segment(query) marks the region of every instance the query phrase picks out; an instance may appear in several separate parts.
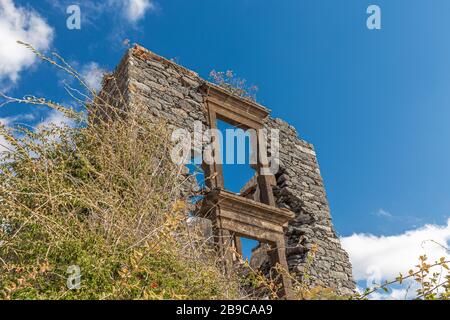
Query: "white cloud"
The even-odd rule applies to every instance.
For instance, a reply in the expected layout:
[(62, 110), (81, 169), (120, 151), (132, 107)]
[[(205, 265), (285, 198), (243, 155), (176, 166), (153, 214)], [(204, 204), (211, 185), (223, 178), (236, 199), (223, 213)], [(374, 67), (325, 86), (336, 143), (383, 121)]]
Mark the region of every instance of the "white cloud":
[(447, 245), (450, 240), (450, 218), (445, 226), (429, 225), (397, 235), (389, 236), (376, 236), (368, 234), (355, 234), (351, 236), (341, 238), (342, 244), (345, 249), (349, 254), (353, 267), (353, 272), (355, 280), (364, 280), (374, 273), (367, 270), (377, 269), (382, 280), (390, 280), (398, 276), (399, 272), (406, 272), (414, 267), (417, 263), (420, 255), (426, 254), (431, 262), (445, 256), (450, 258), (450, 256), (443, 247), (437, 244)]
[(17, 7), (12, 0), (0, 0), (0, 84), (4, 89), (9, 86), (15, 84), (19, 80), (21, 71), (32, 66), (37, 59), (35, 55), (28, 49), (20, 45), (15, 41), (19, 40), (30, 44), (39, 50), (47, 50), (52, 43), (54, 31), (39, 14), (27, 8), (21, 7)]
[(103, 76), (106, 71), (99, 66), (96, 62), (90, 62), (82, 67), (81, 74), (81, 75), (88, 86), (96, 91), (100, 91), (101, 87)]
[[(72, 127), (76, 124), (74, 121), (68, 118), (62, 113), (56, 110), (51, 110), (45, 113), (45, 117), (42, 118), (40, 122), (34, 125), (34, 128), (39, 131), (45, 127), (54, 125), (58, 127), (63, 127), (67, 126)], [(15, 116), (9, 117), (0, 118), (0, 124), (8, 128), (10, 128), (17, 124), (19, 124), (22, 122), (26, 125), (31, 125), (37, 118), (36, 114), (30, 113), (25, 114), (20, 114)], [(6, 140), (4, 136), (0, 134), (0, 155), (5, 151), (14, 149), (14, 147)], [(56, 136), (51, 137), (51, 139), (58, 139), (58, 137)], [(20, 133), (17, 137), (21, 137)]]
[[(117, 17), (118, 15), (124, 18), (126, 22), (135, 23), (142, 19), (148, 12), (157, 10), (158, 6), (154, 0), (107, 0), (103, 1), (89, 0), (85, 0), (81, 8), (82, 12), (82, 23), (94, 24), (94, 20), (98, 19), (100, 15), (107, 14), (111, 17)], [(60, 0), (62, 1), (47, 0), (53, 7), (65, 13), (66, 7), (74, 2), (71, 0)]]
[[(383, 291), (384, 292), (377, 291), (371, 294), (368, 298), (371, 300), (411, 300), (413, 299), (417, 296), (416, 291), (419, 288), (416, 284), (409, 282), (405, 284), (405, 288), (396, 288), (392, 289), (387, 293)], [(360, 289), (361, 294), (363, 290)]]
[(155, 6), (153, 2), (149, 0), (125, 0), (124, 5), (126, 9), (126, 17), (129, 21), (134, 22), (135, 22), (143, 18), (148, 10), (154, 10)]
[(391, 213), (383, 209), (379, 209), (378, 211), (374, 213), (377, 216), (387, 218), (391, 218), (393, 217)]
[[(387, 280), (394, 280), (400, 273), (407, 275), (408, 270), (415, 269), (420, 255), (426, 254), (430, 263), (438, 260), (442, 257), (450, 258), (450, 253), (446, 248), (450, 239), (450, 218), (445, 226), (431, 225), (426, 225), (418, 229), (408, 231), (402, 234), (390, 236), (376, 236), (368, 234), (355, 234), (351, 236), (341, 238), (342, 245), (349, 254), (353, 269), (353, 276), (356, 281), (367, 281), (367, 286), (371, 286), (373, 281), (377, 283)], [(383, 298), (390, 298), (394, 299), (399, 297), (403, 298), (406, 293), (405, 289), (396, 289), (388, 295), (383, 295)], [(414, 293), (413, 288), (410, 293)]]
[(37, 125), (37, 129), (47, 126), (51, 125), (55, 125), (59, 127), (69, 126), (73, 126), (74, 122), (70, 119), (65, 116), (64, 115), (64, 114), (58, 111), (54, 110), (50, 111), (45, 119)]
[(35, 119), (35, 115), (30, 113), (26, 113), (28, 114), (21, 114), (9, 117), (1, 118), (0, 119), (0, 124), (2, 124), (5, 126), (9, 127), (21, 121), (24, 121), (29, 122)]
[(11, 144), (7, 141), (3, 135), (0, 135), (0, 154), (8, 150), (11, 150), (12, 148)]
[[(21, 114), (9, 117), (0, 118), (0, 124), (6, 127), (10, 127), (23, 121), (25, 125), (28, 121), (28, 123), (34, 120), (36, 116), (30, 113), (26, 113), (28, 114)], [(4, 152), (5, 151), (12, 150), (14, 149), (12, 145), (7, 141), (3, 135), (0, 135), (0, 154)]]

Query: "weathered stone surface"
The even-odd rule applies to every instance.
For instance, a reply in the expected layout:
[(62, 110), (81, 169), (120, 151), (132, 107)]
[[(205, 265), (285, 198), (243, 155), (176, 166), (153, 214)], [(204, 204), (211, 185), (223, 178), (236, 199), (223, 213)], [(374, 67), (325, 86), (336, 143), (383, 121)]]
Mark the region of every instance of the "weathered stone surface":
[[(341, 247), (340, 242), (332, 226), (329, 208), (324, 187), (314, 149), (312, 145), (300, 139), (295, 129), (280, 119), (268, 119), (266, 123), (267, 128), (280, 129), (280, 161), (283, 165), (277, 176), (277, 185), (273, 190), (279, 206), (288, 207), (296, 213), (296, 217), (290, 223), (285, 235), (288, 243), (291, 247), (304, 246), (307, 252), (315, 248), (316, 252), (311, 266), (306, 271), (307, 261), (307, 254), (300, 255), (294, 250), (286, 250), (290, 271), (301, 279), (304, 272), (310, 273), (309, 281), (311, 286), (316, 286), (320, 285), (334, 289), (342, 295), (353, 293), (355, 289), (355, 285), (352, 279), (352, 270), (347, 254)], [(299, 159), (301, 165), (291, 165), (294, 159)], [(294, 182), (290, 184), (285, 181)]]
[[(347, 254), (342, 248), (332, 225), (329, 207), (322, 178), (313, 145), (299, 138), (295, 128), (282, 120), (268, 117), (265, 122), (266, 128), (280, 129), (280, 170), (276, 175), (276, 185), (272, 188), (278, 207), (290, 209), (295, 215), (285, 232), (286, 254), (290, 271), (294, 276), (303, 281), (305, 271), (309, 274), (308, 280), (311, 287), (316, 286), (328, 287), (341, 294), (354, 293), (355, 285), (352, 279), (351, 266)], [(102, 96), (111, 104), (111, 96), (117, 98), (120, 89), (125, 101), (119, 104), (130, 111), (147, 113), (154, 116), (156, 122), (159, 117), (169, 122), (172, 128), (184, 128), (191, 132), (194, 128), (194, 121), (199, 120), (204, 128), (207, 128), (204, 100), (204, 94), (199, 88), (204, 81), (195, 73), (140, 47), (129, 49), (114, 73), (118, 86), (105, 80)], [(267, 256), (264, 251), (264, 246), (254, 252), (259, 254), (253, 258), (255, 265), (262, 266)], [(311, 251), (315, 251), (313, 262), (308, 266), (307, 258)], [(206, 234), (210, 234), (209, 227), (202, 227)], [(246, 197), (255, 197), (251, 194)]]

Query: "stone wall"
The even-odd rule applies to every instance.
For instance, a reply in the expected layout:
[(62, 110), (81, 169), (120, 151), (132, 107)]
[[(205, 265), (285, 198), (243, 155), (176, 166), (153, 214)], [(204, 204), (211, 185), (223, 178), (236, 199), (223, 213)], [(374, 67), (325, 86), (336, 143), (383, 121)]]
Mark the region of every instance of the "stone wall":
[[(280, 119), (268, 119), (266, 123), (267, 128), (276, 128), (280, 130), (280, 171), (276, 174), (277, 186), (273, 189), (278, 207), (286, 208), (296, 213), (296, 217), (290, 222), (286, 234), (286, 254), (291, 273), (302, 279), (301, 275), (306, 271), (309, 275), (309, 280), (313, 286), (319, 286), (336, 289), (340, 294), (350, 294), (354, 292), (355, 285), (352, 278), (352, 271), (348, 255), (342, 248), (333, 227), (324, 185), (314, 149), (312, 145), (300, 139), (294, 127)], [(311, 265), (307, 267), (307, 253), (314, 249), (313, 259)]]
[[(322, 179), (313, 146), (300, 139), (295, 129), (282, 120), (269, 118), (266, 121), (266, 127), (280, 129), (280, 172), (276, 175), (277, 183), (273, 190), (279, 207), (287, 208), (297, 215), (286, 230), (286, 251), (289, 267), (292, 274), (301, 279), (305, 269), (308, 252), (316, 251), (314, 260), (308, 269), (310, 286), (320, 286), (332, 288), (341, 294), (351, 294), (355, 287), (351, 274), (351, 266), (346, 252), (342, 249), (331, 222), (330, 212)], [(185, 128), (191, 133), (194, 129), (196, 119), (202, 123), (203, 129), (207, 128), (203, 94), (200, 88), (204, 81), (197, 74), (170, 61), (154, 54), (139, 45), (128, 51), (113, 75), (124, 94), (125, 100), (124, 107), (127, 111), (150, 116), (157, 121), (162, 118), (173, 128)], [(103, 95), (117, 97), (110, 80), (105, 79)]]
[(129, 60), (129, 74), (131, 93), (130, 100), (133, 108), (142, 112), (149, 112), (156, 118), (160, 118), (166, 120), (175, 128), (185, 128), (190, 131), (194, 131), (194, 121), (201, 121), (204, 125), (206, 130), (206, 122), (205, 111), (203, 105), (203, 97), (199, 91), (202, 81), (197, 74), (179, 66), (166, 59), (160, 58), (142, 48), (138, 48), (133, 50)]

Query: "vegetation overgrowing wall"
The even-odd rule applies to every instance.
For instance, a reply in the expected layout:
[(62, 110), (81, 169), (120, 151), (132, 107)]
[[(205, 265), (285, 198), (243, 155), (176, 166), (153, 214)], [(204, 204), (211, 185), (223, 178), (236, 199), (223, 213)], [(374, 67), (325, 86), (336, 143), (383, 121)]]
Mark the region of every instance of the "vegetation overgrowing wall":
[[(347, 253), (342, 248), (333, 228), (323, 182), (313, 146), (300, 139), (295, 129), (282, 120), (269, 118), (265, 121), (267, 128), (275, 128), (280, 130), (280, 172), (276, 174), (277, 182), (274, 192), (278, 206), (292, 210), (297, 215), (286, 230), (287, 255), (290, 271), (297, 279), (310, 285), (333, 289), (336, 293), (346, 295), (354, 293), (355, 285), (352, 279), (351, 267)], [(200, 87), (203, 81), (197, 74), (155, 54), (141, 47), (137, 46), (129, 51), (117, 70), (126, 70), (126, 73), (116, 75), (122, 83), (126, 77), (129, 95), (129, 106), (134, 112), (150, 114), (155, 120), (163, 119), (169, 123), (171, 128), (184, 128), (193, 133), (195, 121), (201, 121), (204, 131), (207, 127), (204, 105), (204, 97)], [(123, 64), (128, 65), (124, 69)]]

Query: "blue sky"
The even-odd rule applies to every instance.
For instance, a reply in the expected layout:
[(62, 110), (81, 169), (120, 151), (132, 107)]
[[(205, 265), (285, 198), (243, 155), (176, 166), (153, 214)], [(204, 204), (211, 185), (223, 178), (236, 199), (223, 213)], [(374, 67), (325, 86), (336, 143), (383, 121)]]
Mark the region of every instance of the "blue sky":
[[(80, 1), (82, 20), (81, 30), (67, 30), (65, 8), (79, 1), (50, 1), (0, 0), (0, 9), (14, 3), (17, 10), (40, 16), (52, 30), (52, 37), (47, 34), (48, 41), (40, 44), (43, 49), (56, 50), (79, 68), (89, 71), (89, 66), (109, 70), (113, 69), (126, 49), (122, 42), (126, 39), (136, 42), (165, 57), (172, 58), (206, 78), (211, 70), (231, 70), (259, 87), (258, 101), (272, 110), (274, 116), (285, 119), (297, 128), (302, 138), (315, 145), (330, 204), (334, 224), (340, 236), (347, 237), (353, 234), (370, 234), (376, 237), (404, 235), (408, 231), (420, 230), (426, 224), (444, 228), (450, 216), (450, 124), (450, 78), (449, 1), (403, 0), (348, 0), (344, 1), (322, 0), (237, 0), (219, 1), (197, 0), (130, 0)], [(5, 41), (0, 40), (0, 83), (13, 95), (32, 93), (53, 97), (57, 100), (68, 101), (61, 85), (61, 75), (41, 63), (22, 61), (16, 79), (12, 80), (10, 62), (18, 57), (5, 54)], [(371, 4), (379, 5), (382, 13), (382, 30), (368, 30), (366, 9)], [(24, 107), (9, 106), (0, 110), (0, 118), (11, 118), (30, 111)], [(37, 41), (36, 32), (16, 33)], [(33, 121), (42, 121), (47, 115), (43, 110)], [(446, 233), (441, 240), (448, 241), (450, 236)], [(0, 14), (0, 23), (7, 18)], [(33, 26), (44, 33), (46, 29)]]

